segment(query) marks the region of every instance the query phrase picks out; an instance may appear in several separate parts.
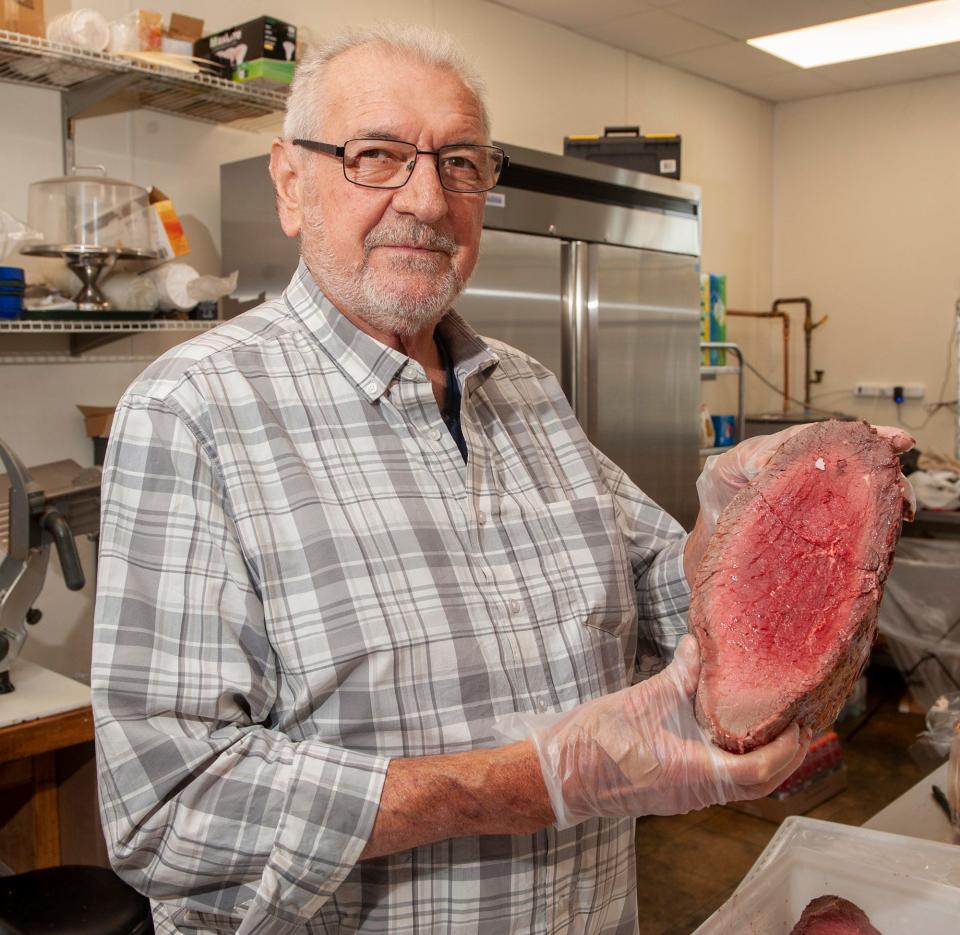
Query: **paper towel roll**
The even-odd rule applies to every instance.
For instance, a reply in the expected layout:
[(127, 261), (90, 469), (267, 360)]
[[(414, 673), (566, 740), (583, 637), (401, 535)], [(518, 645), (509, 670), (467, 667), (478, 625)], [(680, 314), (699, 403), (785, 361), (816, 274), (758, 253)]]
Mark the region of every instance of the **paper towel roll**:
[(192, 267), (186, 264), (174, 263), (169, 263), (154, 269), (145, 274), (153, 281), (157, 288), (160, 308), (164, 310), (177, 310), (186, 311), (192, 309), (197, 303), (196, 299), (192, 298), (188, 289), (188, 284), (199, 278), (199, 273)]

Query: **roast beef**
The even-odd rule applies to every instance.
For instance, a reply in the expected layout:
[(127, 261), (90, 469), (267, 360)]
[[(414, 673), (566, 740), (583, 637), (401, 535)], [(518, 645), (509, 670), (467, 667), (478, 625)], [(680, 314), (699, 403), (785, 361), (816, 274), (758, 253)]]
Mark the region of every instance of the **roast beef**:
[(698, 569), (688, 622), (700, 645), (701, 670), (696, 699), (697, 718), (718, 746), (742, 754), (770, 741), (795, 719), (816, 731), (833, 722), (865, 664), (875, 637), (878, 608), (904, 512), (897, 454), (867, 423), (830, 421), (816, 424), (793, 436), (776, 451), (764, 470), (732, 500), (720, 516), (714, 536)]
[(872, 924), (868, 917), (860, 908), (850, 901), (834, 895), (824, 895), (813, 900), (807, 905), (790, 935), (882, 935)]

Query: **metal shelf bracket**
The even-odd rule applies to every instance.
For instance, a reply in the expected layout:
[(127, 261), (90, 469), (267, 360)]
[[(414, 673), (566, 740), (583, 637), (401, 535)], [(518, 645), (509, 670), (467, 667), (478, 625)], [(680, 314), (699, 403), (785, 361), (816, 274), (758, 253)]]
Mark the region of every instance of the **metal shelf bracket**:
[(61, 132), (64, 175), (69, 174), (75, 164), (74, 141), (74, 120), (101, 102), (134, 84), (137, 79), (135, 74), (116, 73), (103, 75), (89, 79), (80, 84), (62, 90), (60, 94), (61, 104)]

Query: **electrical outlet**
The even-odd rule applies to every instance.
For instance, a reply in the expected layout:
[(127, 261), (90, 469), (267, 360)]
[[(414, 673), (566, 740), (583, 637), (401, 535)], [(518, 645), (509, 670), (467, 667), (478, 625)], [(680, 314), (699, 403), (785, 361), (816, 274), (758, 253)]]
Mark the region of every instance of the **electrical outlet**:
[(854, 395), (861, 398), (883, 398), (892, 399), (894, 394), (894, 386), (902, 386), (904, 399), (923, 399), (925, 394), (925, 385), (917, 383), (905, 383), (901, 384), (887, 383), (860, 382), (855, 385)]

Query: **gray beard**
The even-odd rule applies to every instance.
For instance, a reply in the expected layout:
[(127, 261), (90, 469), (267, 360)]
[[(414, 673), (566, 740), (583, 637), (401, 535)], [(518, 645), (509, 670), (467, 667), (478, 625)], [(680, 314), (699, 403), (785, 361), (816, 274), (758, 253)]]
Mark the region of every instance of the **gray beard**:
[[(439, 248), (452, 257), (456, 244), (448, 237), (418, 221), (388, 230), (373, 229), (365, 239), (363, 259), (346, 270), (335, 261), (317, 218), (304, 219), (305, 237), (301, 234), (301, 251), (308, 266), (335, 303), (352, 312), (379, 331), (404, 337), (411, 337), (436, 324), (464, 289), (465, 282), (452, 262), (444, 272), (433, 277), (420, 289), (399, 289), (388, 273), (379, 273), (369, 267), (369, 253), (376, 245), (398, 241)], [(439, 258), (429, 255), (400, 257), (397, 262), (405, 271), (430, 273), (438, 267)]]

